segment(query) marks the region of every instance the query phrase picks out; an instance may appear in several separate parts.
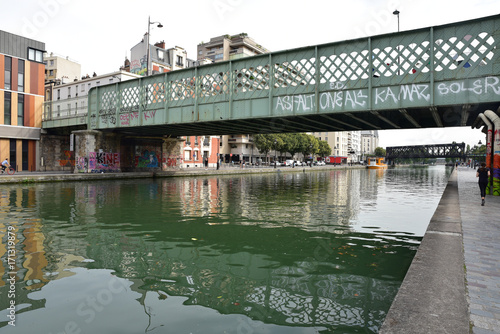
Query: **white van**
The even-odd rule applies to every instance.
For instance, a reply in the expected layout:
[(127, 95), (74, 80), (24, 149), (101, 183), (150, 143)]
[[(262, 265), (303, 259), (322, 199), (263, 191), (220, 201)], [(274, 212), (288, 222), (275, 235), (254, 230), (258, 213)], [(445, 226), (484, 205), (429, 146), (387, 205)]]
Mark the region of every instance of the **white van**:
[(285, 166), (292, 167), (294, 162), (294, 160), (286, 160), (285, 162)]

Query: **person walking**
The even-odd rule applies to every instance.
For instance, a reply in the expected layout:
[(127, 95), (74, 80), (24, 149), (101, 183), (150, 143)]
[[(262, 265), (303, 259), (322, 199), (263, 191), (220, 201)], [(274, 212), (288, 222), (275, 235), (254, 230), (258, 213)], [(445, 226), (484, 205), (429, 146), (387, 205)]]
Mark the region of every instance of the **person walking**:
[(484, 206), (485, 202), (486, 188), (488, 184), (490, 174), (490, 170), (487, 168), (485, 163), (481, 163), (481, 167), (477, 169), (476, 177), (479, 177), (478, 182), (481, 194), (481, 200), (482, 198), (481, 206)]

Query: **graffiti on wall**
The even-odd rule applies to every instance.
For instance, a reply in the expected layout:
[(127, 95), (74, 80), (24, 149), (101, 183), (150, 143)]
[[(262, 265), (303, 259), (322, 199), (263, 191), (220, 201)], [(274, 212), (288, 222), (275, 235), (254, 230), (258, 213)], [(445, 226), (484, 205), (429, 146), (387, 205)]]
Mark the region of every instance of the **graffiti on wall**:
[(120, 172), (120, 153), (104, 152), (90, 152), (88, 157), (79, 157), (76, 163), (76, 169), (81, 173), (85, 173), (88, 171), (91, 173), (107, 173)]
[(136, 161), (136, 167), (151, 168), (155, 168), (159, 167), (159, 161), (158, 156), (160, 156), (160, 154), (153, 148), (149, 149), (144, 149), (141, 153), (140, 155), (136, 155), (135, 159)]
[(73, 151), (65, 150), (63, 153), (65, 157), (65, 159), (58, 160), (59, 164), (59, 166), (66, 167), (75, 167), (75, 158), (74, 153)]
[(100, 152), (89, 152), (89, 168), (93, 173), (112, 172), (119, 172), (120, 168), (120, 153)]

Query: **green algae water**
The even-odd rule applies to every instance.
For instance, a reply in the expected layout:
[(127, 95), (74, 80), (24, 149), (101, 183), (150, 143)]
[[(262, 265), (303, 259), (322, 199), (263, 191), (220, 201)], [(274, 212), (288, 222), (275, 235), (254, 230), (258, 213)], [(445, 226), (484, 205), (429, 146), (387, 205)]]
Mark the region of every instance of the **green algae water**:
[(444, 166), (412, 169), (368, 170), (331, 170), (297, 173), (278, 172), (270, 175), (249, 175), (1, 186), (0, 191), (0, 273), (0, 333), (283, 333), (377, 333), (404, 277), (447, 183), (449, 172)]

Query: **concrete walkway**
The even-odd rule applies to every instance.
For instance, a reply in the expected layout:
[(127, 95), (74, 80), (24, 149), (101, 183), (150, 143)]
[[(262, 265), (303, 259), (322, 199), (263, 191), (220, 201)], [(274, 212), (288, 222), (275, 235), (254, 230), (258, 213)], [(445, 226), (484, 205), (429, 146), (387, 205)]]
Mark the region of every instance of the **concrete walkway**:
[(500, 200), (500, 196), (487, 196), (485, 206), (481, 206), (480, 193), (474, 168), (458, 167), (458, 175), (459, 195), (463, 234), (464, 252), (466, 271), (466, 279), (472, 329), (474, 334), (483, 334), (500, 333)]
[(485, 334), (500, 333), (500, 253), (500, 197), (487, 195), (485, 206), (481, 206), (480, 194), (474, 169), (460, 166), (451, 176), (437, 209), (429, 224), (427, 231), (380, 331), (384, 334), (425, 333), (464, 333)]

